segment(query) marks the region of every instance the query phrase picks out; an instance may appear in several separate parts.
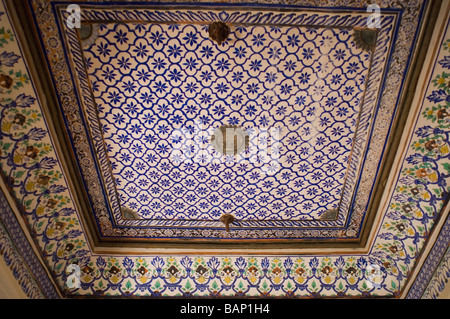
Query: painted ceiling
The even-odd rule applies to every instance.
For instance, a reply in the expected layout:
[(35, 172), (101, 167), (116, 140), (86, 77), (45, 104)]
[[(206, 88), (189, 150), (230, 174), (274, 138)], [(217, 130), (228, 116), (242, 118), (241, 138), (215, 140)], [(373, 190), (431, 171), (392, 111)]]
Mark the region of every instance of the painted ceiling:
[[(66, 125), (92, 202), (92, 210), (100, 237), (111, 239), (163, 238), (190, 239), (359, 239), (376, 179), (369, 172), (377, 171), (386, 145), (401, 88), (400, 82), (382, 90), (381, 83), (402, 80), (387, 68), (407, 70), (408, 59), (393, 59), (400, 51), (393, 50), (393, 40), (400, 29), (397, 11), (386, 12), (379, 20), (380, 28), (367, 28), (368, 11), (324, 13), (316, 6), (304, 11), (281, 13), (265, 8), (261, 11), (177, 9), (151, 10), (141, 7), (119, 12), (104, 3), (81, 9), (81, 19), (86, 22), (79, 28), (68, 28), (66, 23), (59, 23), (57, 29), (65, 33), (64, 51), (72, 62), (71, 68), (79, 94), (79, 109), (62, 110), (67, 119)], [(240, 129), (248, 144), (237, 154), (226, 154), (212, 143), (215, 132)], [(229, 39), (218, 45), (208, 37), (208, 24), (221, 19), (231, 25)], [(71, 16), (65, 7), (58, 8), (63, 22)], [(404, 45), (412, 45), (415, 37), (410, 37)], [(222, 223), (230, 214), (233, 222)], [(384, 98), (385, 113), (379, 106)], [(102, 194), (96, 190), (102, 184)]]
[[(426, 272), (414, 270), (437, 223), (442, 227), (439, 244), (432, 247), (437, 259), (426, 260), (435, 268), (435, 283), (447, 275), (448, 222), (444, 225), (449, 188), (448, 99), (448, 16), (441, 12), (442, 28), (433, 27), (436, 46), (426, 58), (430, 71), (422, 77), (424, 85), (410, 105), (404, 105), (414, 69), (429, 12), (438, 4), (421, 1), (407, 4), (383, 3), (377, 26), (368, 22), (374, 17), (364, 1), (337, 2), (326, 10), (312, 0), (297, 5), (257, 4), (162, 4), (139, 2), (113, 5), (109, 2), (71, 1), (79, 5), (81, 24), (77, 27), (66, 23), (74, 14), (66, 8), (70, 1), (26, 0), (21, 10), (6, 1), (1, 10), (0, 47), (2, 102), (0, 162), (3, 176), (2, 228), (14, 228), (14, 213), (22, 217), (30, 234), (47, 271), (40, 268), (31, 276), (40, 288), (26, 287), (30, 296), (235, 296), (406, 296), (407, 285), (413, 298), (436, 289)], [(230, 31), (227, 39), (219, 44), (209, 37), (209, 29), (214, 21), (225, 21)], [(81, 287), (73, 290), (67, 288), (67, 266), (75, 263), (81, 267)], [(31, 40), (22, 36), (19, 19), (5, 8), (13, 8), (32, 18), (26, 27), (36, 30)], [(33, 44), (43, 57), (40, 65), (26, 48)], [(2, 248), (11, 255), (22, 250), (4, 241)], [(32, 61), (49, 75), (40, 77)], [(375, 279), (369, 278), (374, 267), (382, 274)], [(410, 276), (415, 271), (417, 280), (411, 283)]]

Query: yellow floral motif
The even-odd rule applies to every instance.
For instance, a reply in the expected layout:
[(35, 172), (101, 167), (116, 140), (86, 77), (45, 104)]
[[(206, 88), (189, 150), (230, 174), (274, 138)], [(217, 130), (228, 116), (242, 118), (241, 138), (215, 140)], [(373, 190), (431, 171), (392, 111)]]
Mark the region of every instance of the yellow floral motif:
[(9, 133), (12, 123), (8, 122), (4, 122), (6, 123), (3, 123), (2, 127), (2, 131), (7, 132)]
[(25, 185), (25, 189), (28, 191), (32, 191), (34, 188), (35, 184), (34, 182), (30, 182)]
[(169, 280), (171, 283), (175, 283), (178, 279), (174, 276), (170, 276), (169, 279)]
[(40, 206), (39, 206), (36, 211), (36, 213), (39, 217), (40, 216), (45, 213), (45, 211), (44, 207)]
[(273, 278), (272, 279), (275, 284), (280, 284), (282, 282), (282, 278), (278, 276), (277, 276)]
[(231, 278), (228, 276), (227, 276), (223, 279), (224, 281), (228, 286), (232, 281), (232, 278)]
[(258, 277), (253, 275), (251, 276), (249, 276), (248, 279), (251, 283), (252, 284), (253, 284), (257, 283), (258, 279)]
[(120, 278), (117, 276), (115, 275), (109, 278), (109, 280), (110, 280), (115, 284), (119, 282)]
[(326, 276), (324, 279), (324, 281), (326, 284), (330, 284), (333, 280), (330, 276)]
[(425, 201), (426, 200), (430, 199), (430, 194), (427, 192), (423, 193), (422, 192), (422, 197)]

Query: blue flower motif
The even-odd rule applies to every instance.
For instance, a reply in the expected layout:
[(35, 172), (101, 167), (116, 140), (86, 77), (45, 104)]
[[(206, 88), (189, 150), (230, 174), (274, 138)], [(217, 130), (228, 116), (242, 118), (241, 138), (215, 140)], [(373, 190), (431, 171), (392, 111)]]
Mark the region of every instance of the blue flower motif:
[(159, 70), (165, 68), (165, 67), (167, 63), (161, 58), (159, 57), (155, 59), (151, 64), (156, 68)]
[(134, 92), (137, 87), (132, 80), (128, 80), (130, 81), (125, 82), (123, 86), (122, 84), (122, 88), (126, 91), (131, 92), (129, 93)]
[(122, 31), (123, 30), (119, 30), (114, 37), (116, 39), (118, 43), (123, 44), (123, 43), (127, 43), (129, 39), (128, 40), (127, 33)]
[(287, 109), (287, 107), (285, 106), (279, 106), (276, 111), (276, 114), (279, 115), (284, 115), (286, 113)]
[(328, 97), (325, 103), (325, 104), (327, 107), (331, 107), (335, 105), (337, 102), (337, 98), (335, 97)]
[(304, 48), (303, 51), (302, 56), (303, 54), (304, 59), (308, 60), (313, 58), (312, 57), (316, 54), (314, 54), (314, 50), (310, 48)]
[(340, 136), (344, 133), (344, 129), (341, 127), (334, 127), (333, 129), (332, 127), (331, 134), (334, 136)]
[(154, 34), (153, 31), (150, 36), (150, 40), (151, 38), (154, 44), (155, 43), (156, 45), (163, 44), (163, 42), (165, 39), (164, 35), (158, 31), (157, 30)]
[(264, 41), (266, 41), (266, 39), (265, 39), (263, 34), (256, 34), (258, 35), (253, 35), (253, 39), (251, 40), (253, 43), (253, 45), (258, 46), (256, 47), (262, 46)]
[(253, 116), (256, 112), (256, 107), (253, 105), (248, 105), (245, 110), (245, 114), (249, 116)]
[(174, 93), (176, 94), (173, 94), (171, 98), (173, 103), (182, 103), (184, 99), (183, 95), (179, 93)]
[(279, 59), (280, 57), (281, 51), (282, 50), (276, 47), (273, 48), (270, 48), (268, 52), (269, 58), (270, 59)]
[(122, 58), (118, 59), (118, 63), (119, 67), (125, 69), (125, 70), (130, 69), (131, 64), (130, 59), (131, 58), (120, 57)]
[(295, 46), (299, 46), (299, 41), (300, 43), (299, 36), (300, 35), (291, 35), (293, 36), (288, 35), (287, 38), (288, 38), (287, 41), (288, 45), (293, 47)]
[(111, 51), (108, 47), (108, 44), (106, 43), (99, 43), (101, 44), (97, 45), (97, 52), (105, 57), (109, 55)]
[(213, 52), (214, 52), (212, 48), (213, 47), (207, 46), (203, 46), (201, 50), (200, 49), (200, 53), (203, 55), (201, 56), (207, 59), (213, 56)]
[(125, 134), (121, 134), (117, 136), (119, 143), (127, 144), (130, 140), (131, 139), (129, 135)]
[(298, 96), (300, 97), (296, 97), (295, 103), (300, 106), (305, 104), (306, 101), (306, 97), (304, 96)]
[(310, 73), (304, 72), (300, 74), (299, 79), (301, 84), (307, 84), (309, 81), (311, 77)]
[(221, 106), (222, 105), (218, 105), (214, 107), (212, 111), (213, 111), (214, 115), (215, 115), (219, 116), (224, 115), (225, 111), (225, 107)]
[(191, 45), (196, 44), (198, 39), (197, 34), (192, 31), (190, 32), (188, 32), (184, 38), (183, 36), (183, 40), (185, 40), (187, 45), (188, 44)]
[(291, 117), (290, 117), (289, 121), (290, 125), (294, 126), (299, 124), (301, 120), (301, 117), (299, 117), (295, 115)]
[(129, 112), (129, 113), (133, 115), (133, 114), (138, 112), (139, 108), (138, 105), (133, 102), (130, 102), (130, 103), (126, 105), (125, 110)]
[(208, 104), (212, 102), (212, 98), (210, 94), (204, 93), (204, 94), (200, 96), (200, 99), (201, 103), (206, 104)]
[(291, 92), (292, 88), (292, 86), (287, 84), (283, 84), (285, 85), (281, 85), (280, 90), (282, 94), (289, 94)]
[(436, 103), (442, 101), (446, 100), (444, 101), (450, 102), (450, 95), (447, 95), (446, 91), (442, 89), (439, 90), (431, 92), (433, 93), (426, 98), (431, 102), (435, 102)]
[(200, 75), (200, 79), (201, 77), (202, 81), (205, 81), (206, 82), (211, 80), (212, 78), (212, 72), (206, 71), (202, 71)]
[(259, 88), (258, 84), (254, 83), (250, 83), (252, 84), (248, 84), (247, 87), (248, 92), (252, 94), (258, 93), (259, 89)]
[(241, 81), (242, 81), (243, 77), (243, 72), (242, 72), (236, 71), (238, 72), (233, 72), (232, 78), (233, 80), (233, 82), (237, 82), (237, 83)]
[(189, 105), (185, 106), (185, 112), (189, 114), (194, 114), (196, 112), (197, 108), (195, 105)]
[(234, 53), (235, 54), (237, 58), (245, 58), (246, 52), (247, 54), (245, 47), (240, 46), (239, 48), (235, 48)]
[(348, 73), (353, 74), (351, 73), (356, 73), (360, 68), (357, 62), (352, 62), (354, 63), (350, 63), (347, 67)]
[(102, 75), (106, 80), (111, 81), (115, 79), (116, 74), (114, 73), (114, 69), (110, 69), (108, 65), (105, 70)]
[(259, 71), (262, 66), (262, 62), (259, 60), (253, 60), (252, 62), (251, 60), (250, 66), (250, 70), (255, 71)]
[(150, 94), (146, 92), (145, 92), (141, 94), (140, 98), (142, 101), (142, 103), (151, 103), (153, 101), (154, 97)]
[(273, 96), (265, 96), (267, 95), (263, 96), (262, 100), (263, 104), (268, 105), (272, 104), (273, 102)]
[(355, 87), (347, 86), (346, 86), (344, 90), (344, 94), (345, 96), (350, 95), (352, 95), (353, 94), (355, 89), (353, 88)]
[(159, 134), (165, 134), (169, 133), (169, 126), (164, 124), (160, 125), (159, 124), (157, 129)]
[(131, 125), (130, 129), (133, 134), (140, 134), (142, 132), (143, 128), (138, 124), (135, 124)]
[(180, 71), (176, 69), (169, 71), (169, 76), (170, 80), (176, 82), (181, 81), (181, 77), (182, 75), (181, 71)]
[(165, 92), (168, 88), (167, 84), (165, 82), (159, 81), (158, 82), (154, 84), (153, 89), (154, 87), (155, 91), (160, 93)]
[(439, 61), (438, 63), (442, 65), (443, 68), (450, 68), (450, 56), (445, 56), (443, 60)]
[(295, 69), (296, 68), (296, 64), (293, 60), (285, 62), (284, 67), (286, 71), (291, 71)]
[(140, 42), (138, 46), (135, 46), (135, 49), (133, 49), (133, 52), (135, 52), (137, 56), (138, 57), (142, 57), (142, 58), (146, 57), (149, 51), (147, 48), (147, 45), (145, 45), (141, 43)]
[(223, 94), (221, 93), (228, 93), (226, 92), (230, 89), (229, 88), (226, 83), (220, 83), (215, 86), (215, 91), (216, 89), (219, 93)]
[[(341, 117), (346, 116), (349, 111), (348, 108), (344, 107), (339, 107), (337, 113), (337, 115)], [(335, 103), (336, 101), (336, 97), (334, 101)]]
[(195, 69), (198, 63), (195, 61), (197, 60), (192, 57), (190, 57), (190, 58), (186, 60), (183, 64), (187, 68), (192, 71), (192, 69)]
[(186, 91), (191, 92), (189, 93), (193, 93), (196, 92), (199, 88), (195, 82), (189, 82), (191, 83), (187, 83), (185, 86)]
[(339, 49), (335, 51), (334, 55), (333, 55), (335, 59), (339, 61), (345, 58), (346, 54), (344, 50), (340, 49)]
[(159, 144), (156, 149), (158, 153), (160, 153), (164, 155), (165, 154), (169, 152), (169, 146), (164, 144)]
[(222, 60), (217, 61), (217, 63), (215, 65), (219, 70), (224, 71), (225, 69), (229, 69), (230, 65), (230, 62), (226, 60), (225, 59), (225, 58), (220, 59)]
[(125, 119), (123, 115), (121, 114), (113, 114), (113, 119), (114, 123), (119, 125), (124, 123)]
[(180, 47), (176, 45), (170, 46), (170, 44), (168, 50), (169, 56), (173, 56), (175, 59), (177, 56), (181, 56), (182, 51), (181, 47)]
[(115, 104), (119, 103), (122, 97), (121, 97), (119, 93), (115, 92), (111, 92), (110, 94), (109, 92), (108, 98), (111, 102), (111, 103)]
[(234, 117), (230, 117), (228, 121), (228, 124), (232, 125), (236, 125), (239, 124), (239, 119), (237, 117), (233, 116)]
[(332, 75), (331, 83), (335, 85), (340, 84), (342, 80), (341, 77), (341, 75), (337, 74), (333, 74), (335, 75)]
[(131, 155), (129, 154), (120, 154), (120, 160), (125, 163), (127, 163), (131, 161)]
[(266, 72), (265, 79), (268, 83), (272, 83), (276, 81), (277, 77), (276, 73), (272, 72), (268, 72), (267, 74)]

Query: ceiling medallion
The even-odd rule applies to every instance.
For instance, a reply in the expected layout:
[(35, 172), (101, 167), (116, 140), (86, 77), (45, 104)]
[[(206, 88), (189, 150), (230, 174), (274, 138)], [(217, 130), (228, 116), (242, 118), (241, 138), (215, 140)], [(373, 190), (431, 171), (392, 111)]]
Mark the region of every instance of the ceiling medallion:
[(131, 220), (140, 219), (140, 217), (138, 213), (131, 209), (127, 207), (123, 206), (121, 209), (124, 220), (125, 219)]
[(99, 26), (98, 24), (85, 23), (81, 23), (81, 28), (77, 29), (78, 30), (80, 39), (83, 47), (88, 47), (93, 44), (94, 44), (98, 36)]
[(249, 136), (240, 126), (236, 125), (222, 125), (215, 130), (210, 140), (213, 147), (216, 151), (225, 155), (237, 155), (245, 151), (245, 150), (249, 145)]
[(219, 45), (221, 45), (228, 37), (230, 33), (230, 28), (224, 22), (218, 21), (220, 22), (214, 22), (210, 24), (208, 29), (209, 35), (209, 37)]
[(354, 41), (357, 47), (368, 52), (372, 51), (375, 47), (377, 41), (378, 33), (376, 29), (362, 28), (354, 27), (353, 30), (354, 31), (353, 36)]
[(222, 215), (220, 219), (221, 222), (225, 224), (225, 228), (227, 232), (230, 232), (229, 225), (235, 221), (235, 217), (232, 215), (227, 213), (223, 215)]

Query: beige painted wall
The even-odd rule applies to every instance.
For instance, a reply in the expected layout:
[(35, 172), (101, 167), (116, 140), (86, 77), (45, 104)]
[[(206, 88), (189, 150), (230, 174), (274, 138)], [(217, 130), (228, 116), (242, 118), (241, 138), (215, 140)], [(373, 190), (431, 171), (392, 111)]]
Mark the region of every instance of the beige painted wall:
[(23, 291), (16, 279), (15, 279), (11, 270), (6, 264), (3, 258), (0, 256), (0, 299), (29, 299)]

